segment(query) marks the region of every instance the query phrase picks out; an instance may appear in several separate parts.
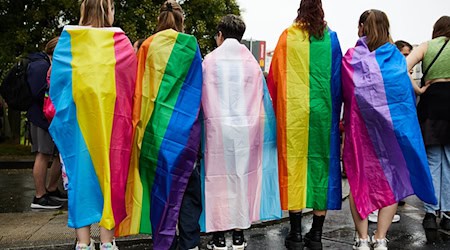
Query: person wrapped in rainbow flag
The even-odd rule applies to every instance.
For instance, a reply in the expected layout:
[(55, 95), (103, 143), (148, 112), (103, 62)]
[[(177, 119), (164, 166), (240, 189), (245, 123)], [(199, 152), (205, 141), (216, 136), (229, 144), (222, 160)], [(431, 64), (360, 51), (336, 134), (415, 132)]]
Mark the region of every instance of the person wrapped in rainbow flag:
[[(341, 92), (341, 61), (342, 55), (337, 34), (329, 29), (324, 19), (324, 15), (321, 0), (302, 0), (295, 23), (283, 32), (275, 50), (268, 78), (268, 85), (275, 109), (277, 120), (277, 134), (279, 178), (281, 204), (282, 210), (289, 210), (291, 229), (285, 243), (288, 249), (303, 249), (304, 245), (312, 249), (322, 249), (321, 237), (326, 210), (337, 210), (341, 208), (341, 176), (340, 169), (339, 120), (342, 101)], [(301, 211), (305, 208), (314, 208), (314, 214), (312, 228), (303, 241), (301, 229)]]

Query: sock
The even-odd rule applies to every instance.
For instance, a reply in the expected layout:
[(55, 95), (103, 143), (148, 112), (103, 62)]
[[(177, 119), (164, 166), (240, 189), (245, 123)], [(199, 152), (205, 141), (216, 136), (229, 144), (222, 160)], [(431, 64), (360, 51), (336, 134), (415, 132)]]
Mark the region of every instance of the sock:
[(238, 236), (243, 237), (244, 235), (244, 231), (242, 230), (234, 230), (233, 232), (233, 236)]
[(301, 222), (302, 214), (301, 212), (297, 213), (295, 213), (289, 212), (289, 216), (291, 229), (292, 232), (301, 232)]
[(325, 218), (325, 216), (318, 216), (314, 215), (313, 217), (313, 221), (311, 230), (318, 231), (322, 231), (323, 226)]

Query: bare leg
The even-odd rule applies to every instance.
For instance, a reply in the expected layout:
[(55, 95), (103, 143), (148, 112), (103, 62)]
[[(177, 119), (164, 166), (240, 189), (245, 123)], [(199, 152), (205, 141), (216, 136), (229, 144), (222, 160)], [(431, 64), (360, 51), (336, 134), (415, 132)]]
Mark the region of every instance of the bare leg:
[(83, 244), (89, 245), (90, 243), (90, 226), (86, 226), (88, 227), (83, 227), (75, 230), (76, 232), (76, 236), (78, 240), (78, 243)]
[(355, 204), (351, 193), (349, 196), (349, 198), (350, 206), (352, 215), (356, 229), (358, 232), (358, 237), (361, 239), (368, 239), (368, 222), (367, 218), (363, 220), (362, 220), (357, 212)]
[(35, 194), (36, 197), (39, 198), (46, 194), (46, 181), (47, 169), (50, 157), (50, 155), (48, 155), (41, 153), (37, 152), (35, 158), (35, 160), (33, 168), (33, 176), (35, 184), (36, 193)]
[(327, 210), (313, 210), (313, 214), (317, 216), (326, 216)]
[(114, 229), (110, 230), (108, 230), (102, 227), (100, 227), (100, 239), (102, 243), (109, 243), (113, 241), (114, 237)]
[(396, 202), (395, 204), (385, 207), (379, 210), (377, 228), (377, 230), (375, 234), (375, 239), (382, 239), (386, 238), (386, 235), (389, 228), (392, 223), (392, 220), (397, 210), (398, 205)]
[(50, 191), (50, 192), (54, 191), (58, 188), (60, 177), (61, 179), (61, 168), (59, 156), (55, 157), (54, 156), (53, 162), (50, 169), (50, 174), (49, 178), (48, 191)]

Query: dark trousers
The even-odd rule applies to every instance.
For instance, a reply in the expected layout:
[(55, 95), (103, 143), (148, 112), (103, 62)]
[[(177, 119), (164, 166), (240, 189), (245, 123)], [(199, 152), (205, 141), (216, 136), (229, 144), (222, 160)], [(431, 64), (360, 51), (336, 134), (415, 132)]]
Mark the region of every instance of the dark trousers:
[(175, 238), (171, 247), (172, 250), (176, 249), (185, 250), (193, 248), (199, 245), (200, 241), (200, 229), (199, 220), (202, 210), (201, 186), (201, 182), (199, 170), (199, 163), (194, 169), (190, 178), (188, 182), (186, 190), (184, 194), (180, 211), (178, 223), (179, 237)]

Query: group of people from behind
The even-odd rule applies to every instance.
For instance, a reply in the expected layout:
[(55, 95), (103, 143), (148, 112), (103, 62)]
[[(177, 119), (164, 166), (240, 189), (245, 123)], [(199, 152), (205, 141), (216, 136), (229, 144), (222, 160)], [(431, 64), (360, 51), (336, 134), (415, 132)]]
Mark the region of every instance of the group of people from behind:
[[(281, 34), (266, 82), (257, 62), (247, 48), (239, 43), (245, 33), (245, 24), (239, 16), (227, 15), (218, 23), (216, 39), (218, 48), (206, 56), (202, 64), (195, 37), (184, 34), (184, 15), (180, 5), (172, 0), (165, 1), (160, 9), (156, 34), (132, 45), (120, 29), (112, 27), (114, 20), (114, 0), (84, 0), (81, 5), (80, 26), (66, 26), (60, 37), (54, 55), (51, 77), (50, 96), (57, 112), (49, 128), (67, 169), (69, 204), (69, 226), (76, 229), (77, 241), (76, 249), (96, 249), (90, 235), (90, 225), (100, 221), (100, 249), (118, 249), (113, 237), (138, 233), (152, 233), (154, 249), (199, 249), (200, 230), (213, 233), (208, 249), (227, 249), (224, 231), (232, 230), (232, 249), (245, 249), (244, 231), (255, 221), (281, 218), (281, 210), (289, 210), (290, 231), (285, 240), (286, 249), (322, 249), (322, 233), (327, 211), (341, 209), (341, 191), (339, 121), (343, 102), (345, 134), (343, 160), (350, 187), (350, 206), (357, 233), (353, 249), (387, 249), (386, 235), (401, 200), (414, 194), (426, 203), (425, 229), (437, 229), (437, 214), (442, 213), (441, 228), (450, 229), (450, 199), (444, 190), (449, 186), (450, 143), (449, 92), (450, 81), (449, 60), (450, 17), (444, 15), (435, 25), (432, 40), (413, 49), (406, 43), (393, 44), (388, 18), (383, 11), (369, 10), (363, 13), (359, 21), (357, 44), (343, 56), (337, 34), (327, 26), (321, 0), (302, 0), (294, 23)], [(421, 60), (425, 69), (424, 86), (418, 86), (410, 81), (409, 71)], [(302, 232), (302, 212), (304, 208), (313, 208), (313, 221), (309, 233)], [(368, 215), (379, 208), (377, 229), (371, 237), (368, 231)], [(46, 190), (40, 187), (33, 204), (46, 197)], [(421, 95), (417, 113), (415, 95)], [(35, 165), (36, 177), (44, 174)], [(72, 52), (83, 50), (84, 57)], [(174, 235), (178, 224), (179, 236)], [(45, 157), (53, 153), (45, 150)]]

